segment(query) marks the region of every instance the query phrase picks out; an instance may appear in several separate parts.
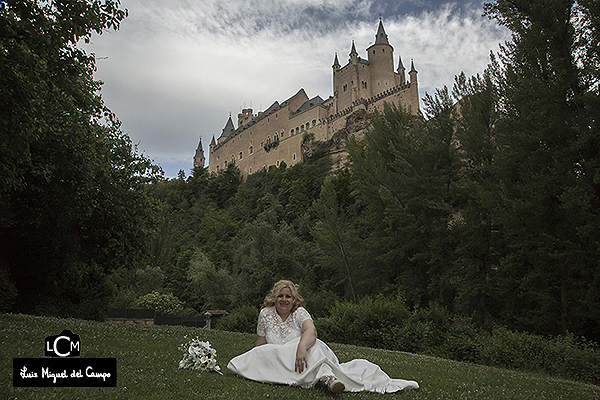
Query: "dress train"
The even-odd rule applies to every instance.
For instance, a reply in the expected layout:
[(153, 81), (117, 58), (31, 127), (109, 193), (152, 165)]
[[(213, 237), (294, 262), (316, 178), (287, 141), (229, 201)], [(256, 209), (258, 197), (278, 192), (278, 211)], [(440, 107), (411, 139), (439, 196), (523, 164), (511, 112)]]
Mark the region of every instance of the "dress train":
[(340, 364), (335, 354), (325, 343), (317, 339), (316, 343), (307, 351), (307, 368), (301, 373), (295, 372), (295, 359), (296, 351), (300, 338), (296, 338), (283, 345), (267, 344), (256, 347), (232, 359), (227, 366), (230, 371), (245, 378), (259, 382), (292, 385), (307, 388), (315, 386), (321, 377), (333, 375), (345, 385), (345, 391), (351, 392), (368, 391), (382, 393), (395, 392), (407, 388), (419, 388), (417, 382), (399, 379), (391, 379), (379, 366), (363, 359), (357, 359)]

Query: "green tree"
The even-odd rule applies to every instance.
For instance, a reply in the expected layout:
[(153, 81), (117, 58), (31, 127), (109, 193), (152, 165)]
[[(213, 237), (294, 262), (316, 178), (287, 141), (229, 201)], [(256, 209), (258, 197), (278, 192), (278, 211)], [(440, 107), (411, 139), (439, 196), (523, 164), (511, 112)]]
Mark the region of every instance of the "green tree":
[[(440, 279), (451, 256), (453, 246), (448, 230), (448, 224), (452, 214), (456, 183), (460, 166), (458, 153), (453, 137), (455, 117), (447, 89), (442, 89), (433, 96), (426, 96), (426, 110), (429, 120), (424, 120), (392, 105), (387, 105), (383, 115), (374, 114), (371, 127), (366, 134), (366, 144), (351, 143), (350, 150), (357, 202), (361, 208), (359, 220), (370, 256), (366, 260), (371, 260), (370, 275), (380, 282), (385, 281), (393, 283), (387, 290), (393, 293), (398, 287), (405, 293), (410, 304), (427, 304), (429, 300), (449, 301), (452, 295), (446, 281)], [(380, 283), (379, 290), (385, 289)]]
[(497, 156), (498, 150), (495, 139), (494, 125), (497, 121), (498, 95), (488, 73), (467, 79), (464, 73), (456, 77), (452, 93), (457, 103), (456, 108), (460, 116), (457, 120), (455, 136), (462, 164), (457, 185), (457, 195), (455, 210), (450, 222), (450, 232), (457, 243), (454, 255), (443, 278), (450, 282), (455, 293), (454, 304), (455, 311), (472, 316), (479, 325), (489, 326), (497, 316), (497, 302), (502, 302), (494, 296), (495, 275), (502, 252), (502, 241), (497, 227), (493, 222), (493, 210), (497, 207), (499, 190), (494, 169), (494, 160)]
[(265, 295), (270, 289), (275, 281), (282, 279), (290, 279), (301, 284), (306, 278), (306, 256), (305, 247), (295, 233), (293, 227), (283, 221), (279, 222), (273, 210), (266, 210), (258, 216), (256, 220), (245, 225), (237, 234), (233, 262), (233, 273), (237, 278), (236, 294), (238, 302), (256, 305), (261, 304)]
[(0, 243), (0, 268), (6, 269), (18, 292), (14, 308), (19, 311), (69, 314), (92, 318), (100, 317), (111, 293), (106, 278), (109, 272), (120, 266), (133, 266), (145, 257), (154, 201), (146, 194), (145, 185), (156, 177), (159, 171), (149, 160), (139, 155), (128, 137), (121, 132), (119, 120), (104, 106), (99, 92), (100, 83), (94, 80), (95, 59), (77, 46), (78, 42), (107, 29), (117, 29), (127, 12), (119, 9), (119, 1), (27, 1), (7, 0), (0, 4), (0, 108)]
[(501, 263), (502, 293), (506, 295), (505, 321), (533, 331), (551, 333), (570, 331), (600, 337), (597, 314), (592, 311), (598, 304), (598, 277), (600, 250), (598, 237), (600, 193), (598, 179), (599, 173), (598, 132), (598, 33), (593, 28), (598, 26), (599, 11), (597, 2), (564, 0), (545, 1), (499, 0), (486, 5), (486, 14), (512, 31), (512, 41), (506, 44), (490, 71), (498, 88), (500, 116), (496, 124), (498, 145), (501, 150), (495, 163), (498, 170), (501, 203), (494, 214), (495, 223), (500, 226), (506, 241), (507, 251)]
[(208, 180), (208, 193), (219, 208), (226, 208), (229, 203), (234, 197), (242, 180), (241, 174), (238, 168), (233, 164), (229, 164), (229, 166), (225, 169), (220, 170), (212, 179)]
[(357, 261), (358, 257), (357, 253), (360, 248), (360, 241), (348, 220), (345, 211), (340, 207), (334, 185), (333, 178), (329, 178), (324, 181), (319, 199), (314, 202), (313, 206), (317, 219), (313, 229), (313, 235), (317, 244), (321, 250), (319, 259), (322, 277), (330, 277), (322, 283), (330, 289), (336, 290), (340, 286), (346, 288), (341, 294), (348, 294), (352, 301), (357, 302), (357, 296), (353, 282), (353, 278), (360, 277), (360, 266)]
[(229, 309), (232, 303), (233, 279), (226, 269), (222, 268), (217, 268), (202, 251), (196, 250), (190, 262), (187, 278), (189, 282), (189, 287), (188, 291), (195, 297), (197, 297), (196, 303), (192, 304), (197, 310), (206, 309)]

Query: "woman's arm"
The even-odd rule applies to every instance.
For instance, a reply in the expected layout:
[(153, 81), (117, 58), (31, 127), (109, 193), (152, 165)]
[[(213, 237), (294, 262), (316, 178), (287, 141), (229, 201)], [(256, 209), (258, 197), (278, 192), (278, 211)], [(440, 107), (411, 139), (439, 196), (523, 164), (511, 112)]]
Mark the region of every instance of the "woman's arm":
[(303, 322), (302, 327), (302, 333), (300, 341), (297, 350), (296, 355), (295, 368), (296, 372), (302, 373), (307, 365), (306, 354), (307, 356), (307, 350), (311, 348), (315, 344), (317, 337), (317, 331), (312, 320), (308, 319)]
[(258, 336), (257, 339), (255, 346), (256, 347), (262, 345), (267, 344), (267, 341), (265, 336)]

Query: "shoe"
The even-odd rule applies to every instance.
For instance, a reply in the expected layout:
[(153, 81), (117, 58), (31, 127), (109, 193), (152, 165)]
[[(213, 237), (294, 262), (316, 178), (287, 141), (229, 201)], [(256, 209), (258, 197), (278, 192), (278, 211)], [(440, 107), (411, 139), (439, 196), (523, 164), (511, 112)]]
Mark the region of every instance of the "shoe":
[(344, 391), (345, 389), (345, 385), (334, 376), (329, 375), (331, 376), (325, 376), (321, 378), (320, 378), (319, 382), (328, 389), (331, 393), (336, 394)]

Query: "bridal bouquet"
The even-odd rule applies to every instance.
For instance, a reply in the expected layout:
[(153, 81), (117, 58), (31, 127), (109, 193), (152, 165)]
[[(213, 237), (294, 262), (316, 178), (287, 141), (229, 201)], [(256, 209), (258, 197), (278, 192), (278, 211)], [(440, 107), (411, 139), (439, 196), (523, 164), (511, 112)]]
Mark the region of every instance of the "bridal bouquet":
[(216, 350), (212, 348), (208, 341), (205, 342), (201, 341), (196, 337), (187, 343), (180, 346), (180, 350), (184, 352), (183, 357), (179, 364), (179, 368), (197, 370), (202, 372), (207, 371), (214, 371), (220, 374), (222, 374), (216, 360)]

